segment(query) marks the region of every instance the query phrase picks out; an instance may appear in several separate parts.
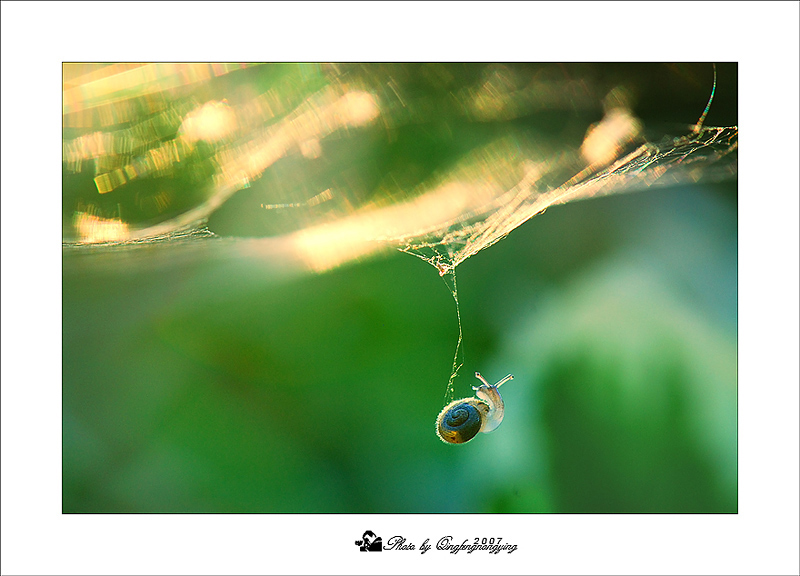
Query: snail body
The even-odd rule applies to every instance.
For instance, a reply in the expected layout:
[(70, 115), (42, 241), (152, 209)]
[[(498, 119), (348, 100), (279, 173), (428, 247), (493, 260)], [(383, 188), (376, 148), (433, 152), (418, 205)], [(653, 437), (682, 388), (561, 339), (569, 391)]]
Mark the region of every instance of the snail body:
[(455, 400), (444, 407), (437, 418), (437, 434), (443, 442), (454, 444), (460, 444), (468, 442), (480, 432), (487, 433), (493, 431), (501, 424), (504, 414), (504, 404), (498, 389), (500, 385), (512, 379), (513, 375), (508, 375), (495, 385), (490, 384), (476, 371), (475, 376), (483, 383), (479, 386), (472, 389), (476, 391), (476, 397)]

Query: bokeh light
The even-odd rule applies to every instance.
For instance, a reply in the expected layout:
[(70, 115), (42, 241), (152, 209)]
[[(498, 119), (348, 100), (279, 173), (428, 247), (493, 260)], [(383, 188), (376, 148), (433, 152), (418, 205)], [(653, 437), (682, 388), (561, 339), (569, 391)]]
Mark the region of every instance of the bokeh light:
[[(88, 64), (63, 65), (63, 511), (68, 512), (737, 512), (737, 190), (736, 65), (717, 65), (716, 94), (702, 130), (693, 131), (712, 90), (711, 64)], [(492, 382), (514, 373), (502, 389), (507, 411), (501, 427), (462, 446), (444, 445), (434, 433), (460, 327), (463, 331), (463, 369), (453, 381), (455, 397), (471, 396), (475, 370)], [(456, 272), (461, 325), (447, 281)]]

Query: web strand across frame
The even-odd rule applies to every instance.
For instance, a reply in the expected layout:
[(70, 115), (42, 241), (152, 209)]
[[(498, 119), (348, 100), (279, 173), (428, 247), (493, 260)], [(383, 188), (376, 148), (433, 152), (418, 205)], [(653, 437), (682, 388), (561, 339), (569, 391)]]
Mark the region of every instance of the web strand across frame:
[[(458, 325), (458, 337), (454, 355), (453, 364), (444, 397), (443, 406), (449, 404), (454, 398), (454, 381), (464, 363), (464, 354), (462, 342), (463, 338), (462, 322), (461, 319), (456, 274), (455, 268), (446, 273), (442, 278), (450, 291), (455, 302)], [(452, 282), (452, 288), (447, 281), (449, 277)], [(459, 362), (459, 351), (461, 354), (461, 359)]]
[(557, 153), (533, 139), (513, 136), (495, 142), (471, 154), (433, 189), (430, 195), (449, 195), (449, 202), (459, 202), (462, 206), (458, 214), (432, 227), (391, 239), (400, 244), (400, 251), (413, 254), (429, 262), (443, 276), (456, 268), (460, 263), (503, 238), (532, 217), (545, 211), (548, 207), (577, 200), (646, 189), (651, 187), (710, 182), (735, 177), (737, 169), (738, 127), (705, 127), (704, 122), (713, 102), (717, 85), (717, 69), (714, 63), (711, 92), (707, 104), (697, 121), (684, 136), (641, 142), (642, 123), (622, 104), (609, 105), (602, 121), (589, 128), (579, 149), (561, 147)]
[[(458, 214), (436, 226), (392, 240), (400, 245), (399, 250), (423, 259), (435, 268), (446, 283), (449, 276), (453, 287), (448, 286), (455, 301), (459, 327), (459, 333), (452, 370), (445, 393), (445, 404), (453, 398), (454, 380), (464, 362), (458, 363), (458, 355), (462, 347), (462, 331), (455, 270), (465, 260), (502, 239), (528, 220), (551, 206), (578, 200), (663, 186), (717, 181), (735, 177), (737, 170), (738, 127), (704, 127), (703, 123), (712, 103), (716, 87), (716, 66), (710, 98), (700, 118), (684, 136), (637, 144), (641, 124), (625, 111), (611, 110), (600, 125), (589, 130), (580, 150), (564, 150), (549, 159), (528, 142), (513, 138), (497, 142), (472, 155), (428, 194), (448, 195), (463, 206)], [(595, 129), (605, 130), (599, 151), (588, 146)]]
[[(646, 189), (652, 187), (716, 181), (735, 176), (737, 168), (738, 127), (702, 127), (699, 132), (676, 138), (665, 138), (662, 142), (641, 144), (609, 165), (601, 168), (590, 166), (577, 170), (558, 184), (556, 178), (563, 177), (564, 167), (578, 164), (562, 154), (550, 161), (535, 162), (518, 154), (498, 164), (496, 175), (488, 166), (486, 179), (466, 183), (456, 181), (464, 190), (464, 202), (470, 204), (468, 209), (434, 228), (396, 239), (400, 251), (413, 254), (429, 263), (443, 276), (467, 259), (500, 240), (534, 216), (545, 211), (548, 207), (579, 200)], [(498, 181), (515, 173), (518, 177), (516, 182), (504, 189), (499, 188)], [(507, 141), (485, 155), (494, 156), (500, 148), (511, 148)]]
[[(706, 106), (696, 123), (678, 130), (679, 138), (666, 137), (634, 116), (636, 85), (644, 86), (665, 70), (661, 65), (644, 75), (631, 69), (617, 79), (618, 67), (486, 64), (417, 66), (396, 63), (368, 65), (166, 63), (68, 64), (63, 67), (62, 155), (63, 185), (62, 243), (66, 250), (145, 250), (210, 239), (203, 247), (258, 263), (263, 260), (286, 274), (320, 272), (395, 248), (423, 259), (437, 270), (455, 299), (459, 336), (445, 398), (452, 397), (454, 381), (463, 363), (462, 331), (455, 268), (551, 206), (582, 199), (686, 183), (693, 184), (736, 178), (738, 127), (705, 127), (705, 121), (717, 93), (717, 65)], [(215, 223), (209, 219), (225, 204), (227, 209)], [(732, 68), (720, 64), (721, 79)], [(241, 201), (227, 202), (239, 192)]]
[(716, 64), (714, 62), (713, 67), (713, 80), (711, 93), (709, 99), (705, 108), (703, 112), (697, 122), (693, 130), (694, 133), (699, 133), (702, 128), (703, 124), (712, 104), (716, 90), (717, 76)]

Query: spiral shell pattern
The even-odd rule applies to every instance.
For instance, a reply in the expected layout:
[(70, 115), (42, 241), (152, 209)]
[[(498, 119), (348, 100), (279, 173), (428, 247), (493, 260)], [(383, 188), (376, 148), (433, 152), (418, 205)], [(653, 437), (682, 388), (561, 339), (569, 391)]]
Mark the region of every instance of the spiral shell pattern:
[(459, 444), (467, 442), (476, 436), (482, 429), (490, 408), (487, 403), (476, 398), (457, 399), (444, 407), (437, 419), (437, 434), (445, 443)]

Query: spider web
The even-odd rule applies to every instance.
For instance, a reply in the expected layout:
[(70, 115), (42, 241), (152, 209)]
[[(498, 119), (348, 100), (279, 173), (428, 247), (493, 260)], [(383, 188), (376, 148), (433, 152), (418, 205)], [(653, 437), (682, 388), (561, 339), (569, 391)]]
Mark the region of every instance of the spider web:
[[(487, 201), (431, 230), (395, 239), (401, 246), (399, 250), (417, 257), (434, 267), (443, 278), (455, 301), (459, 332), (451, 373), (445, 393), (444, 404), (451, 402), (454, 395), (453, 382), (463, 364), (462, 330), (456, 275), (456, 269), (462, 262), (504, 238), (516, 228), (551, 206), (578, 200), (645, 189), (650, 187), (714, 181), (734, 177), (737, 171), (738, 127), (702, 127), (699, 121), (692, 131), (678, 138), (666, 138), (658, 143), (647, 142), (626, 153), (606, 167), (587, 166), (559, 184), (554, 184), (566, 174), (563, 168), (580, 164), (567, 153), (549, 161), (534, 161), (523, 154), (517, 144), (512, 152), (505, 142), (486, 154), (487, 159), (499, 153), (506, 161), (484, 166), (483, 183), (491, 192)], [(502, 175), (516, 172), (519, 180), (506, 190), (493, 186)], [(480, 188), (473, 178), (471, 186)]]
[[(456, 267), (553, 205), (654, 187), (733, 179), (737, 171), (738, 127), (703, 127), (716, 89), (716, 67), (711, 96), (697, 124), (677, 131), (679, 137), (643, 137), (644, 125), (633, 113), (629, 93), (616, 80), (596, 81), (594, 66), (570, 67), (486, 65), (329, 65), (127, 64), (65, 66), (64, 74), (63, 146), (64, 246), (70, 250), (97, 243), (109, 251), (155, 243), (165, 246), (212, 237), (218, 230), (205, 228), (211, 216), (242, 190), (249, 189), (252, 201), (234, 216), (241, 220), (275, 217), (289, 226), (278, 230), (265, 223), (259, 234), (240, 232), (231, 236), (256, 240), (245, 242), (247, 254), (284, 260), (292, 267), (319, 272), (388, 249), (398, 249), (430, 263), (444, 280), (456, 303), (459, 336), (444, 402), (453, 398), (453, 381), (463, 363), (462, 332), (456, 276)], [(414, 160), (390, 164), (396, 153), (408, 160), (423, 138), (431, 140), (434, 171), (418, 177)], [(376, 185), (367, 169), (375, 165), (390, 165)], [(566, 129), (554, 133), (538, 129), (552, 117)], [(358, 155), (364, 141), (383, 146), (380, 153)], [(602, 109), (603, 119), (586, 130), (586, 123)], [(455, 164), (450, 149), (468, 150)], [(390, 144), (405, 137), (404, 147)]]
[(709, 127), (692, 134), (658, 144), (650, 143), (643, 144), (608, 167), (596, 172), (580, 172), (554, 189), (540, 183), (550, 174), (542, 173), (543, 165), (522, 161), (521, 167), (525, 172), (523, 178), (513, 187), (467, 214), (444, 223), (435, 230), (396, 239), (403, 244), (400, 250), (418, 257), (432, 265), (442, 276), (455, 271), (456, 267), (467, 259), (500, 240), (534, 216), (545, 211), (548, 207), (578, 200), (645, 189), (655, 185), (662, 186), (722, 180), (736, 174), (737, 127)]

